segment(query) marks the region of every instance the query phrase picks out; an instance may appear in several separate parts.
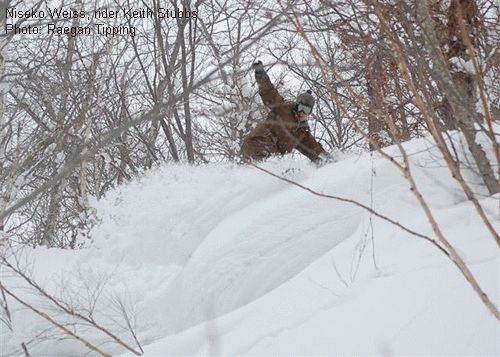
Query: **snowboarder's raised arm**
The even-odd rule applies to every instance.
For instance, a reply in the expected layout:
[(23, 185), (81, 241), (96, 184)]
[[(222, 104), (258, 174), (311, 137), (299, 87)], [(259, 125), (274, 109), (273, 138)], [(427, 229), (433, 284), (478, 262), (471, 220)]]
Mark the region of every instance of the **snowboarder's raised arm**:
[(284, 102), (284, 98), (280, 95), (270, 80), (270, 79), (265, 70), (261, 61), (253, 63), (252, 67), (255, 72), (255, 77), (258, 84), (259, 89), (259, 93), (261, 97), (263, 102), (267, 107), (271, 109), (276, 106)]

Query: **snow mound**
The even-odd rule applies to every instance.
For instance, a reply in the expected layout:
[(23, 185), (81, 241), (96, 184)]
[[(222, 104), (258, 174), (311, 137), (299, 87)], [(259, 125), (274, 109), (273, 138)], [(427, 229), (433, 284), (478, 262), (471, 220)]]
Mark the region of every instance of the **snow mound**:
[[(249, 166), (225, 164), (204, 165), (165, 165), (111, 192), (96, 204), (101, 223), (92, 231), (93, 245), (85, 250), (70, 252), (53, 249), (37, 249), (26, 253), (33, 261), (35, 278), (43, 280), (52, 291), (61, 289), (61, 276), (82, 295), (90, 281), (106, 281), (107, 296), (119, 296), (134, 313), (138, 337), (147, 356), (192, 355), (249, 355), (428, 354), (498, 355), (498, 324), (452, 263), (432, 245), (407, 233), (354, 204), (313, 194)], [(292, 157), (268, 160), (262, 167), (318, 192), (359, 202), (417, 232), (433, 237), (432, 229), (400, 172), (388, 160), (368, 155), (346, 156), (337, 162), (318, 168), (303, 160)], [(405, 143), (410, 157), (413, 174), (445, 234), (457, 247), (487, 293), (499, 306), (498, 248), (473, 209), (425, 139)], [(14, 326), (20, 326), (14, 334), (5, 334), (4, 343), (9, 349), (46, 327), (41, 321), (34, 323), (27, 312), (20, 312)], [(38, 354), (82, 354), (86, 349), (75, 341), (56, 343), (48, 341), (32, 348)], [(481, 203), (493, 221), (498, 220), (498, 197), (483, 196)], [(101, 299), (96, 304), (95, 311), (117, 321), (118, 317), (111, 309), (113, 299)], [(107, 339), (89, 330), (84, 332), (89, 339), (102, 343)], [(125, 352), (120, 346), (106, 344), (102, 347), (112, 354)], [(131, 345), (135, 343), (131, 335), (124, 329), (117, 332)], [(399, 161), (395, 147), (387, 150)]]

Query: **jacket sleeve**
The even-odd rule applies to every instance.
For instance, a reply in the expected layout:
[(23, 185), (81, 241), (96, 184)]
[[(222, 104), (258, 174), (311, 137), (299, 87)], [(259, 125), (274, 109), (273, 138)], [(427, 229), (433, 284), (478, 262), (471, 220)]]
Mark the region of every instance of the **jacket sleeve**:
[(296, 148), (300, 152), (314, 162), (318, 161), (320, 154), (325, 153), (326, 155), (326, 152), (320, 143), (316, 141), (316, 140), (309, 131), (305, 129), (301, 129), (302, 132), (300, 136), (300, 140)]
[(280, 95), (275, 87), (270, 80), (269, 76), (265, 73), (255, 73), (255, 77), (258, 84), (259, 89), (259, 93), (261, 97), (263, 102), (267, 107), (271, 109), (276, 106), (284, 102), (284, 98)]

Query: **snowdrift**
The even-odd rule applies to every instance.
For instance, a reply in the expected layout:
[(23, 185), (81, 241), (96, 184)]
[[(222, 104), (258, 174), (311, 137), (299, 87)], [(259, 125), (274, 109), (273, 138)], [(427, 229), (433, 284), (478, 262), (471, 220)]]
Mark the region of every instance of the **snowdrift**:
[[(47, 249), (25, 250), (22, 258), (30, 263), (32, 275), (52, 293), (93, 311), (95, 319), (117, 333), (132, 346), (138, 348), (118, 306), (124, 306), (146, 356), (203, 355), (211, 354), (234, 355), (382, 355), (499, 355), (498, 324), (456, 268), (432, 245), (407, 233), (352, 204), (314, 195), (251, 167), (226, 164), (197, 165), (167, 165), (111, 192), (103, 200), (95, 203), (101, 221), (92, 233), (92, 247), (78, 251)], [(430, 226), (400, 173), (386, 160), (368, 155), (340, 157), (338, 162), (318, 168), (299, 158), (272, 159), (262, 165), (269, 170), (319, 192), (356, 200), (418, 232), (434, 237)], [(425, 138), (406, 143), (415, 178), (447, 237), (455, 244), (489, 296), (499, 305), (498, 247)], [(49, 325), (13, 303), (13, 332), (2, 329), (2, 354), (21, 354), (20, 343), (28, 343), (32, 355), (83, 355), (87, 349), (75, 340), (54, 340), (54, 331), (41, 333)], [(125, 353), (124, 349), (90, 328), (78, 327), (79, 332), (113, 355)], [(498, 222), (498, 197), (483, 197), (480, 201), (493, 221)], [(3, 274), (7, 285), (23, 287), (22, 281)], [(48, 302), (30, 294), (29, 301), (46, 307)], [(477, 180), (471, 172), (469, 179), (474, 184)], [(53, 310), (55, 317), (65, 318)]]

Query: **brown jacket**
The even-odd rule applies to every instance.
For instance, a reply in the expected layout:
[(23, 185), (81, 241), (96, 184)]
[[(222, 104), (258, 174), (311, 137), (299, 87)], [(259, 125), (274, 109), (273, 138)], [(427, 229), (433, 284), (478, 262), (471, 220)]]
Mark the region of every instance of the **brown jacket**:
[(289, 153), (296, 149), (313, 161), (317, 161), (320, 154), (325, 152), (322, 146), (315, 139), (311, 134), (307, 122), (299, 122), (297, 114), (295, 110), (295, 103), (285, 101), (271, 82), (266, 73), (256, 73), (255, 75), (259, 88), (259, 93), (264, 103), (270, 110), (265, 120), (257, 125), (243, 140), (241, 150), (241, 154), (244, 161), (261, 160), (266, 158), (274, 154), (284, 154)]

